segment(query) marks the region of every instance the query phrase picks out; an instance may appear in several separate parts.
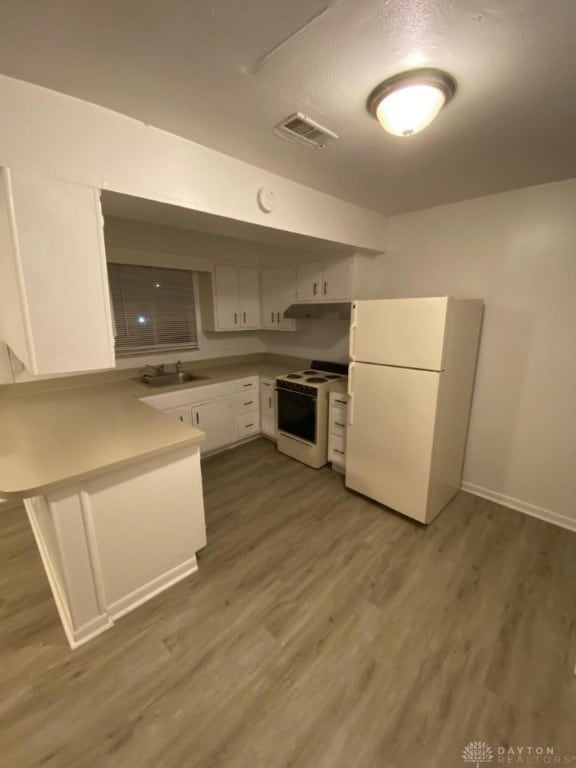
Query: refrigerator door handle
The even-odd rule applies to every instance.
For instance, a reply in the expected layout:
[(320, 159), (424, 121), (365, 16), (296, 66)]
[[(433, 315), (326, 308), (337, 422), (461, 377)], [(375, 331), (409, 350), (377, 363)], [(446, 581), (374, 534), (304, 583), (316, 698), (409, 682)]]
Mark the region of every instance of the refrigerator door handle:
[(350, 331), (349, 338), (349, 356), (351, 360), (354, 360), (355, 346), (355, 333), (357, 325), (356, 322), (357, 313), (356, 304), (354, 303), (352, 304), (351, 317)]
[(353, 392), (353, 372), (356, 365), (352, 362), (349, 364), (348, 375), (347, 391), (348, 397), (348, 401), (347, 416), (348, 424), (350, 427), (353, 423), (354, 397)]

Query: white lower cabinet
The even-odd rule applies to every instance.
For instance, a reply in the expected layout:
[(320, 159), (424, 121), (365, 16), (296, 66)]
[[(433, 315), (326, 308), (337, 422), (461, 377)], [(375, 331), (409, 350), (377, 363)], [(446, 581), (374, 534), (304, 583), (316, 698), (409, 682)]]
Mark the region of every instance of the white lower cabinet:
[(275, 384), (274, 379), (261, 378), (260, 399), (261, 429), (263, 435), (276, 439), (276, 407)]
[(252, 376), (243, 379), (198, 387), (142, 398), (143, 402), (163, 412), (168, 416), (201, 429), (206, 436), (200, 447), (201, 454), (206, 455), (249, 438), (256, 436), (261, 433), (259, 376)]
[(260, 418), (259, 411), (256, 410), (252, 412), (243, 414), (237, 417), (238, 431), (238, 436), (240, 440), (246, 439), (260, 433)]
[(190, 406), (185, 407), (171, 408), (164, 411), (166, 415), (167, 415), (184, 423), (191, 425), (192, 423), (192, 410)]
[(345, 470), (346, 448), (347, 402), (348, 404), (347, 395), (335, 392), (330, 393), (329, 410), (328, 460), (332, 463), (332, 468), (342, 472)]
[(260, 430), (259, 386), (260, 382), (259, 377), (256, 376), (236, 381), (237, 392), (236, 399), (236, 414), (237, 440), (244, 440), (259, 434)]
[(235, 441), (235, 435), (233, 409), (233, 401), (232, 397), (202, 404), (192, 407), (192, 424), (203, 431), (207, 437), (200, 445), (201, 454), (205, 454), (231, 444)]

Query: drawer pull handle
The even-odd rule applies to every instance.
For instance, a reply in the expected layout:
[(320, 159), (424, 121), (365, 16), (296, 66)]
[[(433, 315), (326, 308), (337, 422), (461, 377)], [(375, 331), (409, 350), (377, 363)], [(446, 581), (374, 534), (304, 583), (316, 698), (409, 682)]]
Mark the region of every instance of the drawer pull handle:
[(234, 324), (236, 325), (238, 321), (237, 318), (237, 314), (235, 311), (234, 316)]
[(254, 424), (252, 423), (248, 424), (247, 425), (246, 423), (245, 428), (249, 428), (254, 426)]
[(252, 383), (248, 383), (243, 385), (244, 388), (248, 387), (252, 387), (253, 385)]
[(347, 403), (347, 401), (339, 400), (340, 399), (335, 399), (334, 402), (342, 405), (346, 405)]
[(196, 412), (196, 423), (199, 424), (199, 414), (200, 413)]
[(344, 455), (344, 452), (341, 450), (334, 448), (334, 452), (341, 455)]
[(254, 401), (249, 401), (247, 402), (246, 402), (242, 405), (246, 406), (250, 405), (254, 403)]
[(243, 312), (243, 323), (246, 324), (246, 312)]
[(346, 427), (346, 425), (342, 423), (338, 422), (334, 422), (335, 426), (341, 427), (344, 428)]

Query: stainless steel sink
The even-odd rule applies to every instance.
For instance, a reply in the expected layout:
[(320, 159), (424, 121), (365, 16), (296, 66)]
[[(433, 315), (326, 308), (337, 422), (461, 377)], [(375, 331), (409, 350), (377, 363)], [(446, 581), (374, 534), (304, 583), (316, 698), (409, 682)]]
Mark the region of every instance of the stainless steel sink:
[(173, 386), (208, 379), (208, 377), (185, 372), (178, 372), (174, 373), (165, 373), (153, 375), (143, 374), (139, 380), (140, 381), (150, 387), (156, 387)]

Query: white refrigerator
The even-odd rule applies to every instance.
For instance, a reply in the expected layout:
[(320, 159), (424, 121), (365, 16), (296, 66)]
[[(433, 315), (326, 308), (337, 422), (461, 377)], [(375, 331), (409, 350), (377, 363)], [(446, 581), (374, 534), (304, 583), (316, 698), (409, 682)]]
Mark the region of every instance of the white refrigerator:
[(475, 299), (463, 300), (446, 297), (408, 299), (358, 300), (353, 302), (351, 315), (348, 420), (346, 440), (346, 486), (422, 523), (429, 523), (460, 489), (484, 302)]

